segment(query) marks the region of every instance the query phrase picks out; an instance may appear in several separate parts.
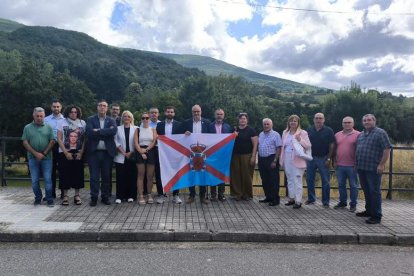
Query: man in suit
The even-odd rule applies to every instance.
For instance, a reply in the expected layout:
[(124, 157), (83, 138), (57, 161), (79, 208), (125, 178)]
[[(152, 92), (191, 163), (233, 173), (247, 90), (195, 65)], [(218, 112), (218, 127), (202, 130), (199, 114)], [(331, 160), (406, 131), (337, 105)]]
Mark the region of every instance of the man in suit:
[[(232, 132), (230, 125), (225, 122), (224, 123), (224, 118), (225, 114), (223, 109), (219, 108), (215, 110), (215, 121), (210, 124), (210, 133), (223, 134)], [(225, 183), (222, 183), (218, 185), (218, 200), (223, 202), (227, 199), (224, 197), (225, 187)], [(212, 186), (210, 189), (211, 189), (211, 201), (217, 201), (217, 190), (216, 186)]]
[[(156, 129), (158, 135), (163, 135), (180, 134), (182, 133), (181, 128), (182, 123), (178, 121), (174, 120), (175, 114), (175, 107), (171, 106), (167, 106), (165, 109), (164, 113), (165, 117), (165, 121), (162, 121), (157, 124)], [(177, 189), (178, 190), (173, 190), (173, 202), (177, 204), (181, 204), (183, 202), (182, 201), (179, 196), (179, 190)]]
[[(210, 126), (211, 122), (208, 120), (201, 117), (202, 112), (200, 105), (194, 105), (192, 108), (192, 118), (186, 120), (183, 124), (183, 132), (187, 135), (191, 135), (191, 133), (210, 133)], [(208, 199), (205, 198), (206, 192), (206, 186), (200, 186), (199, 189), (200, 200), (202, 204), (208, 204)], [(195, 187), (193, 186), (189, 188), (190, 192), (189, 198), (187, 199), (186, 203), (190, 203), (194, 202), (195, 198)]]
[[(117, 128), (115, 120), (107, 116), (108, 104), (106, 100), (99, 100), (97, 107), (97, 115), (92, 116), (87, 119), (86, 128), (87, 142), (88, 160), (90, 175), (91, 197), (90, 206), (96, 206), (99, 194), (99, 187), (101, 191), (101, 199), (103, 204), (107, 205), (111, 204), (109, 200), (110, 194), (110, 172), (112, 169), (112, 163), (113, 159), (116, 154), (116, 147), (114, 137), (117, 132)], [(100, 183), (100, 178), (102, 179), (101, 184)]]

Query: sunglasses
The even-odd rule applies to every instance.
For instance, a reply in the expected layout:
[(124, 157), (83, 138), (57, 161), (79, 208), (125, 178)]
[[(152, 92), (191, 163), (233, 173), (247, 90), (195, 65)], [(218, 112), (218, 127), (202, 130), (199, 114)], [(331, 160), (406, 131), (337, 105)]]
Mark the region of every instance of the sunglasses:
[(149, 120), (149, 117), (141, 117), (142, 120)]

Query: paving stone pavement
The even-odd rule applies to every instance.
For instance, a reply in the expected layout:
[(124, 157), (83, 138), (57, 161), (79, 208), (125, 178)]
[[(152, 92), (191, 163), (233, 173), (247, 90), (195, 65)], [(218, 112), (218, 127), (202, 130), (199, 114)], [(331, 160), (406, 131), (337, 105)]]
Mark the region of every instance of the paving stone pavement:
[[(383, 219), (380, 225), (367, 225), (365, 219), (357, 217), (346, 209), (334, 210), (333, 206), (338, 202), (332, 198), (329, 210), (325, 208), (319, 203), (296, 210), (284, 205), (287, 199), (283, 198), (280, 206), (272, 207), (259, 202), (257, 197), (249, 201), (236, 201), (229, 199), (225, 202), (211, 202), (207, 205), (202, 205), (197, 197), (194, 204), (174, 204), (170, 195), (163, 204), (148, 204), (140, 207), (136, 202), (106, 205), (99, 202), (95, 208), (88, 205), (89, 191), (83, 190), (81, 196), (84, 203), (80, 206), (73, 205), (73, 191), (70, 195), (70, 206), (62, 206), (60, 198), (56, 200), (56, 206), (52, 208), (45, 205), (33, 206), (34, 197), (31, 189), (25, 188), (1, 187), (0, 192), (0, 241), (229, 241), (242, 242), (246, 241), (269, 242), (347, 243), (365, 243), (414, 245), (414, 201), (383, 200)], [(357, 211), (363, 210), (364, 202), (359, 202)], [(182, 194), (182, 200), (188, 195)]]

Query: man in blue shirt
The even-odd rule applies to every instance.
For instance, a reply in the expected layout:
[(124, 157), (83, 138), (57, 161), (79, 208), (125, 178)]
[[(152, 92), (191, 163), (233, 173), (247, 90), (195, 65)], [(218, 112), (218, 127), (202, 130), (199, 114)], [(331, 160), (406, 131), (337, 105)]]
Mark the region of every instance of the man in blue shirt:
[[(50, 107), (52, 112), (51, 114), (44, 118), (44, 122), (51, 126), (54, 134), (55, 140), (57, 139), (57, 132), (58, 128), (63, 121), (64, 117), (61, 112), (62, 108), (62, 105), (58, 99), (54, 99)], [(53, 157), (52, 160), (52, 197), (56, 199), (56, 172), (59, 168), (58, 160), (59, 152), (59, 147), (58, 143), (55, 143), (52, 150)], [(63, 190), (61, 190), (61, 199), (63, 199)]]
[(376, 117), (372, 114), (365, 114), (362, 120), (363, 121), (364, 131), (357, 137), (356, 152), (356, 165), (360, 181), (365, 197), (365, 211), (355, 214), (360, 217), (371, 217), (365, 221), (369, 224), (376, 224), (380, 223), (382, 217), (381, 200), (381, 178), (385, 168), (385, 164), (389, 157), (391, 146), (388, 135), (383, 129), (376, 127)]
[(260, 176), (262, 180), (262, 184), (265, 195), (265, 199), (260, 200), (259, 202), (264, 203), (269, 203), (270, 206), (275, 206), (280, 204), (279, 189), (279, 164), (278, 160), (282, 144), (281, 138), (280, 134), (272, 129), (273, 125), (272, 120), (266, 117), (263, 121), (263, 131), (259, 134), (258, 153), (258, 165)]
[(335, 138), (333, 130), (331, 128), (324, 125), (325, 118), (323, 113), (316, 113), (314, 116), (314, 126), (308, 128), (307, 130), (312, 147), (312, 154), (313, 160), (307, 162), (306, 178), (308, 193), (308, 200), (304, 203), (307, 205), (314, 204), (316, 200), (315, 187), (315, 182), (316, 170), (318, 170), (322, 181), (322, 203), (325, 208), (329, 208), (330, 194), (330, 179), (329, 170), (335, 144)]

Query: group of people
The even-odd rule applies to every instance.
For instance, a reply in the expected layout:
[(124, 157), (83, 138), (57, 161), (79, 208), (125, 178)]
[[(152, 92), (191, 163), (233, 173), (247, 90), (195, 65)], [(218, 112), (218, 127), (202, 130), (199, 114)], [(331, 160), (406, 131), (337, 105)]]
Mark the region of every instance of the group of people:
[[(358, 198), (358, 177), (364, 193), (366, 202), (365, 211), (355, 214), (367, 218), (366, 223), (375, 224), (381, 222), (381, 176), (388, 158), (391, 146), (387, 133), (376, 126), (375, 115), (367, 114), (362, 119), (364, 129), (361, 133), (354, 129), (354, 121), (352, 117), (344, 117), (342, 123), (343, 129), (335, 134), (332, 129), (324, 124), (325, 120), (323, 113), (315, 114), (312, 126), (305, 131), (301, 127), (299, 115), (291, 115), (288, 119), (286, 128), (281, 135), (273, 129), (273, 121), (269, 118), (262, 119), (263, 129), (258, 135), (248, 124), (249, 118), (247, 113), (238, 113), (238, 125), (233, 128), (224, 121), (225, 115), (224, 110), (220, 108), (215, 110), (213, 122), (203, 118), (200, 104), (192, 106), (192, 118), (182, 122), (174, 120), (176, 109), (172, 106), (167, 106), (164, 111), (165, 121), (159, 121), (159, 108), (152, 107), (149, 111), (142, 114), (139, 126), (135, 124), (133, 114), (127, 110), (121, 113), (119, 104), (111, 104), (111, 116), (107, 115), (109, 107), (107, 101), (101, 99), (97, 104), (97, 114), (88, 118), (86, 122), (81, 119), (81, 109), (75, 105), (69, 105), (61, 115), (62, 106), (59, 100), (54, 100), (51, 106), (52, 114), (45, 118), (45, 110), (37, 106), (33, 112), (33, 122), (25, 126), (22, 137), (24, 147), (27, 149), (33, 191), (35, 195), (34, 205), (41, 204), (42, 198), (46, 201), (48, 206), (53, 207), (56, 196), (56, 170), (59, 174), (59, 187), (61, 191), (62, 205), (69, 205), (68, 190), (75, 189), (73, 201), (77, 206), (83, 204), (79, 192), (84, 186), (83, 164), (86, 157), (89, 166), (90, 178), (90, 206), (96, 206), (100, 194), (102, 204), (111, 205), (113, 161), (116, 169), (116, 203), (137, 201), (140, 205), (164, 202), (165, 198), (161, 178), (157, 142), (158, 135), (203, 133), (220, 134), (235, 132), (237, 134), (231, 159), (230, 196), (236, 200), (249, 200), (254, 196), (252, 187), (254, 168), (257, 162), (265, 197), (259, 201), (272, 206), (280, 205), (279, 186), (279, 168), (283, 167), (287, 179), (288, 193), (288, 200), (285, 205), (298, 209), (302, 207), (303, 187), (302, 177), (306, 169), (307, 195), (306, 205), (316, 203), (315, 184), (316, 171), (320, 174), (322, 185), (322, 205), (329, 209), (330, 191), (330, 167), (335, 168), (339, 189), (339, 203), (333, 207), (339, 209), (348, 207), (346, 182), (349, 181), (350, 191), (349, 211), (355, 212)], [(206, 186), (199, 186), (199, 196), (201, 204), (207, 204), (211, 201), (225, 201), (225, 183), (210, 187), (210, 198)], [(194, 203), (196, 194), (195, 187), (190, 187), (186, 203)], [(39, 183), (41, 169), (45, 183), (45, 197), (43, 198)], [(173, 190), (173, 202), (178, 204), (182, 203), (178, 190)], [(157, 197), (152, 195), (154, 176), (157, 190)]]

